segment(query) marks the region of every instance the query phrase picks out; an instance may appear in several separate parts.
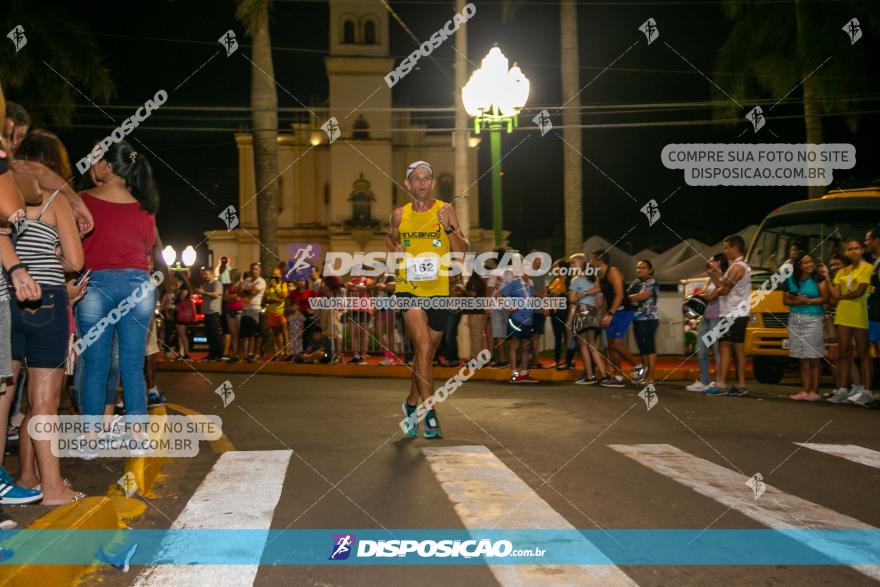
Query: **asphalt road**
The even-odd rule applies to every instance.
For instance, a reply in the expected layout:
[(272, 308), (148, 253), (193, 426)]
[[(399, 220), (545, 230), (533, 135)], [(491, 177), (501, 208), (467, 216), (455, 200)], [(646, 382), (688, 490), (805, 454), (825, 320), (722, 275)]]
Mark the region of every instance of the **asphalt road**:
[[(783, 398), (794, 387), (753, 385), (754, 398), (708, 397), (682, 390), (680, 384), (657, 387), (659, 403), (649, 411), (636, 388), (610, 389), (562, 384), (516, 385), (469, 381), (437, 409), (446, 436), (441, 440), (406, 439), (399, 430), (400, 404), (409, 383), (403, 380), (272, 376), (230, 376), (235, 398), (226, 409), (214, 390), (224, 382), (218, 374), (160, 373), (160, 385), (172, 403), (203, 413), (221, 415), (224, 431), (236, 451), (292, 451), (282, 473), (264, 477), (255, 471), (249, 478), (257, 502), (271, 485), (280, 485), (280, 496), (268, 515), (272, 528), (310, 529), (434, 529), (475, 527), (488, 520), (505, 520), (500, 527), (530, 527), (537, 520), (554, 519), (584, 529), (711, 528), (821, 527), (823, 515), (847, 516), (871, 527), (880, 526), (877, 492), (880, 469), (799, 446), (793, 443), (850, 444), (880, 452), (879, 412), (856, 407), (797, 403)], [(253, 578), (232, 583), (262, 585), (513, 585), (522, 580), (482, 566), (261, 566)], [(630, 566), (618, 570), (638, 585), (748, 584), (753, 585), (865, 585), (875, 583), (868, 575), (846, 566)], [(145, 515), (134, 522), (134, 528), (168, 528), (178, 517), (186, 517), (189, 501), (217, 465), (219, 457), (205, 442), (198, 457), (171, 460)], [(445, 472), (429, 461), (425, 447), (481, 447), (501, 480), (481, 489), (467, 478), (483, 471), (465, 467)], [(120, 463), (101, 460), (74, 465), (78, 487), (102, 494)], [(529, 488), (529, 499), (543, 509), (533, 517), (528, 507), (504, 511), (512, 475)], [(727, 484), (711, 475), (755, 475), (781, 494), (756, 501), (741, 479)], [(131, 585), (145, 569), (135, 566), (126, 574), (106, 567), (90, 579), (110, 585)], [(627, 455), (628, 446), (670, 445), (653, 465)], [(207, 498), (211, 519), (222, 525), (228, 506), (222, 496)], [(565, 583), (565, 576), (542, 575), (539, 568), (533, 584)], [(661, 472), (662, 464), (681, 463), (685, 472)], [(776, 523), (761, 517), (761, 507), (774, 511)], [(818, 505), (819, 513), (804, 507), (801, 499)], [(692, 473), (700, 478), (690, 487), (685, 478)], [(179, 584), (167, 578), (146, 584)], [(734, 494), (735, 502), (711, 492)], [(205, 583), (219, 583), (206, 573)]]

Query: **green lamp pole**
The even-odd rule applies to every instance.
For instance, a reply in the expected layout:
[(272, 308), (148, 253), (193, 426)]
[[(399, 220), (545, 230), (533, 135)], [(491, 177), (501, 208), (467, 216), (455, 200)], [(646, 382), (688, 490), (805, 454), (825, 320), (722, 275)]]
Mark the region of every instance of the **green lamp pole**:
[(516, 65), (508, 70), (508, 60), (496, 45), (483, 60), (481, 68), (474, 72), (468, 82), (462, 89), (462, 99), (468, 114), (474, 117), (475, 131), (478, 135), (484, 126), (490, 133), (492, 183), (494, 244), (497, 248), (503, 244), (502, 165), (501, 131), (505, 126), (509, 134), (517, 123), (518, 112), (525, 104), (529, 91), (529, 82)]

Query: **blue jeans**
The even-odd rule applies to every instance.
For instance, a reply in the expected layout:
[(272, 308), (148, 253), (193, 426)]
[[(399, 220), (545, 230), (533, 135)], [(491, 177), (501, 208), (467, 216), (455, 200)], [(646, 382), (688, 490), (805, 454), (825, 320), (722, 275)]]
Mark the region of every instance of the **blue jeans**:
[[(119, 353), (118, 336), (114, 336), (113, 340), (109, 373), (106, 388), (105, 405), (116, 405), (118, 397), (118, 389), (120, 377), (119, 362)], [(76, 364), (72, 387), (73, 393), (73, 400), (81, 412), (82, 408), (82, 397), (87, 369), (85, 357), (78, 357)], [(77, 332), (78, 338), (81, 334)]]
[[(711, 381), (709, 369), (709, 359), (708, 355), (709, 349), (703, 344), (703, 336), (714, 329), (718, 324), (721, 318), (706, 318), (704, 317), (700, 324), (697, 335), (697, 352), (700, 371), (700, 382), (707, 386)], [(712, 349), (717, 364), (719, 360), (719, 352), (717, 344), (713, 344)]]
[(155, 308), (155, 290), (146, 271), (129, 269), (125, 270), (99, 270), (92, 273), (87, 293), (77, 306), (77, 323), (86, 345), (84, 354), (86, 369), (85, 380), (82, 391), (82, 415), (97, 416), (103, 414), (111, 360), (111, 353), (114, 334), (119, 338), (119, 368), (123, 386), (123, 395), (127, 416), (141, 416), (146, 414), (146, 388), (143, 369), (148, 327)]

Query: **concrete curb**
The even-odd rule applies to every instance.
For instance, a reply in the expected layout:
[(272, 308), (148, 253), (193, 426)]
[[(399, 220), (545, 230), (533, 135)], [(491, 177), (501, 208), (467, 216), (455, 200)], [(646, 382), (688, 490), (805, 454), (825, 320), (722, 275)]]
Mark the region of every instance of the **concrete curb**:
[[(194, 367), (184, 362), (160, 361), (158, 367), (161, 371), (191, 372), (195, 369), (205, 372), (239, 374), (252, 374), (257, 372), (263, 374), (340, 377), (400, 378), (407, 379), (412, 376), (412, 371), (409, 367), (401, 365), (386, 366), (372, 365), (322, 364), (318, 365), (296, 364), (285, 362), (251, 363), (244, 362), (230, 363), (219, 361), (196, 361)], [(688, 361), (682, 366), (678, 360), (669, 366), (661, 365), (656, 368), (656, 381), (693, 381), (699, 377), (699, 370), (694, 361)], [(561, 371), (549, 368), (529, 370), (531, 375), (541, 381), (565, 383), (573, 381), (582, 375), (581, 369)], [(486, 367), (476, 371), (471, 379), (476, 380), (507, 382), (510, 377), (510, 368), (498, 368)], [(433, 367), (434, 379), (446, 379), (457, 374), (463, 365), (456, 367)], [(754, 378), (750, 363), (747, 368), (747, 378)]]

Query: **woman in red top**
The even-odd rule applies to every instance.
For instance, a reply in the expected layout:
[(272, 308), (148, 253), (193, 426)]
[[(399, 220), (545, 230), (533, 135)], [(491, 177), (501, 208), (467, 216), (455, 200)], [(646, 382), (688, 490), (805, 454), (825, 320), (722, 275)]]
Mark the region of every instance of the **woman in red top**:
[[(94, 219), (94, 229), (83, 241), (86, 267), (92, 270), (88, 291), (76, 310), (87, 369), (82, 395), (81, 413), (87, 417), (99, 417), (103, 412), (113, 336), (117, 333), (120, 353), (119, 360), (127, 421), (142, 421), (146, 413), (146, 389), (143, 369), (147, 332), (155, 307), (155, 288), (162, 280), (160, 272), (150, 277), (151, 252), (156, 236), (155, 215), (159, 202), (149, 162), (125, 140), (111, 145), (101, 159), (91, 166), (90, 175), (96, 187), (81, 194)], [(145, 440), (146, 435), (140, 431), (132, 436), (137, 441)]]

